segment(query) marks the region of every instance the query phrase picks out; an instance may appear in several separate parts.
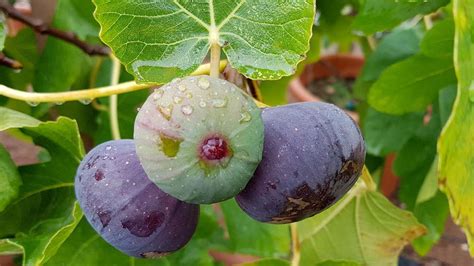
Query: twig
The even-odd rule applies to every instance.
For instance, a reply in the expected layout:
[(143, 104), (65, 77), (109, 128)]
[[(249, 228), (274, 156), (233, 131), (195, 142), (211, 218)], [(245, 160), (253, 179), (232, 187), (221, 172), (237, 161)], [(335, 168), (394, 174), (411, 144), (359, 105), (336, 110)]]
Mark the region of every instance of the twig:
[[(14, 99), (29, 102), (40, 103), (44, 103), (48, 102), (53, 103), (60, 102), (77, 101), (87, 99), (92, 99), (131, 92), (146, 89), (160, 85), (155, 83), (142, 84), (138, 84), (134, 82), (127, 82), (111, 86), (82, 90), (53, 93), (40, 93), (20, 91), (5, 86), (0, 84), (0, 95)], [(209, 74), (210, 68), (210, 63), (202, 65), (194, 72), (190, 75), (200, 75)], [(227, 64), (226, 59), (220, 62), (221, 70), (225, 68)]]
[(0, 65), (1, 65), (17, 70), (19, 70), (23, 68), (23, 65), (19, 62), (13, 59), (9, 58), (4, 54), (0, 52)]
[(10, 18), (21, 22), (30, 27), (37, 32), (43, 35), (49, 35), (60, 39), (72, 44), (76, 46), (86, 53), (91, 56), (96, 55), (108, 56), (110, 54), (110, 50), (108, 47), (104, 46), (91, 45), (79, 39), (75, 33), (62, 31), (57, 29), (51, 28), (45, 23), (41, 20), (23, 14), (18, 11), (5, 0), (0, 0), (0, 10), (4, 12), (6, 16)]

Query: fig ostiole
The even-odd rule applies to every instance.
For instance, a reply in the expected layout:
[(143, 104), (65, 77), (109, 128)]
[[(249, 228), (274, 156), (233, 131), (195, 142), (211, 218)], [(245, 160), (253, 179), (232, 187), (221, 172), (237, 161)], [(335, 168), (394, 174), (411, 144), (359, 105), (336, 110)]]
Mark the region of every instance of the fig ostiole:
[(132, 140), (120, 140), (107, 142), (96, 147), (87, 154), (79, 166), (75, 180), (75, 189), (77, 198), (86, 218), (99, 235), (114, 247), (131, 256), (144, 258), (164, 256), (185, 246), (192, 236), (197, 226), (199, 215), (199, 206), (182, 202), (159, 189), (147, 176), (142, 167), (135, 152), (135, 145)]
[(208, 204), (223, 201), (237, 195), (246, 185), (252, 176), (262, 157), (263, 145), (263, 124), (260, 111), (251, 98), (233, 84), (227, 81), (207, 76), (196, 76), (176, 80), (155, 90), (141, 108), (135, 122), (134, 138), (138, 155), (148, 177), (167, 193), (185, 202), (200, 204)]
[(265, 127), (265, 134), (263, 158), (253, 177), (247, 186), (236, 198), (239, 205), (247, 214), (258, 221), (270, 223), (288, 223), (300, 221), (321, 212), (331, 206), (347, 193), (357, 180), (362, 170), (365, 159), (365, 146), (363, 138), (357, 125), (346, 113), (334, 105), (323, 103), (299, 103), (278, 107), (265, 109), (262, 114)]

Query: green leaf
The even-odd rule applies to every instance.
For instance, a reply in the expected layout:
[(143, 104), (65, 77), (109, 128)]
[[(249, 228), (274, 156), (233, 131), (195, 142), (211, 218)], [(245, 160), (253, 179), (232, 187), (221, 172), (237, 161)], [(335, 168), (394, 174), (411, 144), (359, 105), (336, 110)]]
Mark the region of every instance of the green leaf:
[(298, 224), (299, 234), (301, 242), (301, 266), (310, 265), (329, 260), (345, 260), (365, 265), (396, 265), (399, 254), (404, 246), (412, 240), (425, 232), (425, 228), (419, 224), (411, 213), (401, 210), (396, 207), (380, 194), (369, 190), (363, 183), (358, 182), (354, 188), (340, 201), (324, 212)]
[(424, 111), (428, 104), (432, 103), (437, 97), (439, 90), (456, 83), (456, 79), (454, 72), (453, 64), (451, 59), (443, 59), (433, 58), (421, 55), (416, 55), (392, 66), (385, 70), (378, 81), (371, 87), (368, 97), (369, 104), (377, 110), (383, 112), (393, 114), (403, 114), (411, 112)]
[(447, 199), (438, 192), (436, 167), (437, 165), (435, 158), (436, 154), (436, 144), (441, 128), (441, 121), (437, 105), (434, 105), (429, 124), (421, 126), (413, 137), (409, 140), (398, 154), (394, 163), (393, 168), (395, 172), (400, 178), (399, 199), (406, 205), (409, 210), (413, 211), (418, 220), (427, 227), (427, 234), (415, 240), (413, 244), (416, 251), (421, 255), (426, 255), (429, 251), (439, 240), (444, 230), (444, 226), (448, 213)]
[(428, 1), (422, 0), (405, 0), (391, 1), (369, 0), (365, 0), (359, 13), (352, 27), (362, 31), (366, 34), (370, 34), (392, 28), (398, 25), (404, 21), (413, 17), (419, 14), (429, 14), (446, 5), (451, 1), (447, 0), (432, 0)]
[(421, 50), (423, 54), (432, 57), (448, 57), (452, 58), (454, 46), (454, 21), (451, 19), (446, 19), (436, 24), (431, 30), (427, 32), (421, 44)]
[(400, 116), (391, 115), (379, 112), (371, 108), (368, 109), (363, 128), (368, 153), (375, 155), (382, 156), (386, 155), (391, 152), (399, 151), (410, 138), (414, 135), (416, 131), (423, 123), (423, 113), (412, 113)]
[(23, 69), (19, 72), (13, 70), (9, 68), (0, 66), (0, 79), (2, 84), (19, 90), (25, 90), (31, 83), (34, 77), (34, 74), (38, 57), (38, 49), (35, 42), (37, 42), (35, 32), (28, 28), (25, 28), (18, 33), (15, 37), (7, 37), (5, 43), (4, 53), (22, 63)]
[[(22, 249), (24, 254), (23, 258), (24, 264), (31, 265), (42, 264), (55, 254), (58, 249), (74, 229), (82, 216), (82, 212), (76, 202), (73, 187), (73, 182), (77, 166), (83, 156), (84, 152), (76, 123), (68, 118), (60, 118), (55, 122), (45, 122), (40, 124), (32, 125), (33, 119), (26, 119), (15, 112), (3, 112), (10, 122), (14, 118), (18, 119), (17, 123), (7, 122), (1, 128), (23, 127), (24, 133), (32, 137), (35, 144), (48, 150), (51, 160), (40, 164), (21, 167), (20, 172), (23, 182), (17, 199), (0, 214), (0, 237), (9, 237), (8, 241), (4, 241), (11, 247), (17, 246)], [(24, 127), (25, 123), (31, 127)]]
[(15, 128), (30, 127), (35, 127), (37, 126), (42, 122), (38, 120), (22, 113), (7, 108), (1, 107), (0, 108), (0, 131), (3, 131), (9, 129)]
[(140, 82), (154, 82), (165, 83), (176, 77), (187, 76), (201, 64), (208, 53), (211, 43), (217, 41), (222, 47), (232, 66), (251, 79), (272, 80), (294, 73), (297, 63), (303, 60), (304, 54), (308, 51), (314, 15), (314, 0), (304, 1), (240, 1), (232, 0), (210, 1), (193, 1), (173, 0), (147, 1), (140, 4), (131, 0), (110, 1), (106, 0), (93, 0), (97, 7), (95, 16), (102, 28), (100, 36), (104, 42), (112, 48), (115, 54), (127, 68)]
[(8, 204), (18, 196), (19, 188), (21, 184), (21, 179), (15, 164), (11, 158), (7, 150), (0, 144), (0, 212), (2, 212)]
[[(89, 71), (92, 65), (92, 61), (90, 57), (77, 47), (56, 38), (49, 37), (46, 43), (46, 46), (38, 62), (36, 74), (33, 84), (34, 90), (38, 92), (47, 92), (66, 91), (70, 90), (78, 80), (82, 77), (83, 73)], [(89, 36), (98, 36), (99, 28), (92, 15), (94, 8), (93, 4), (89, 1), (75, 0), (59, 0), (57, 6), (52, 26), (67, 31), (71, 31), (78, 35), (80, 38), (84, 39)]]
[(313, 33), (310, 42), (310, 50), (308, 51), (306, 59), (300, 63), (298, 65), (296, 72), (293, 76), (286, 77), (276, 80), (262, 81), (260, 84), (260, 89), (264, 103), (270, 106), (274, 106), (283, 105), (287, 103), (288, 89), (291, 81), (295, 78), (299, 76), (305, 70), (306, 66), (315, 63), (319, 60), (320, 56), (321, 48), (321, 39), (319, 34)]
[(4, 48), (4, 44), (7, 34), (7, 27), (5, 18), (3, 14), (0, 14), (0, 53)]
[(238, 265), (245, 266), (290, 266), (290, 262), (285, 260), (277, 259), (264, 259), (253, 262), (240, 264)]
[(457, 91), (457, 87), (455, 83), (454, 85), (453, 85), (441, 90), (439, 94), (439, 102), (440, 116), (441, 122), (443, 126), (447, 123), (452, 111), (456, 97)]
[(441, 188), (446, 194), (449, 200), (450, 210), (454, 221), (464, 229), (470, 246), (470, 252), (474, 257), (474, 208), (472, 202), (474, 195), (474, 173), (472, 170), (474, 166), (474, 151), (471, 144), (474, 131), (474, 109), (473, 101), (470, 100), (474, 86), (473, 80), (474, 74), (474, 16), (474, 0), (454, 0), (453, 6), (456, 31), (455, 40), (455, 63), (456, 73), (459, 81), (458, 92), (452, 115), (442, 133), (438, 143), (440, 178), (439, 180)]
[(359, 99), (365, 100), (368, 92), (371, 86), (379, 77), (382, 72), (388, 67), (415, 54), (419, 51), (420, 35), (415, 29), (407, 29), (405, 30), (397, 30), (389, 34), (385, 37), (382, 40), (378, 45), (375, 51), (368, 57), (361, 73), (357, 79), (354, 89), (355, 96)]
[(446, 222), (449, 215), (449, 208), (447, 199), (445, 195), (438, 191), (437, 191), (434, 196), (428, 200), (421, 203), (417, 204), (414, 210), (414, 213), (418, 220), (426, 226), (428, 230), (426, 235), (424, 235), (414, 240), (412, 244), (417, 253), (421, 255), (421, 256), (425, 256), (431, 249), (441, 238), (443, 234)]
[(220, 204), (222, 208), (230, 238), (231, 246), (231, 250), (238, 253), (258, 256), (269, 258), (267, 257), (287, 256), (290, 249), (290, 233), (288, 225), (275, 225), (256, 222), (248, 216), (242, 211), (234, 200), (230, 200)]

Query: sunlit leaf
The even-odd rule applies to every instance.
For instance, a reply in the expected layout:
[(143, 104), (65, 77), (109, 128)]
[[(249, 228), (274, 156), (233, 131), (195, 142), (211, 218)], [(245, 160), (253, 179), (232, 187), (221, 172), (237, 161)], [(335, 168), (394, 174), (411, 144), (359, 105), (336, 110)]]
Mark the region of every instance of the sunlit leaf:
[(7, 121), (0, 127), (4, 129), (16, 127), (21, 127), (24, 133), (31, 136), (36, 145), (41, 146), (49, 152), (50, 161), (38, 164), (21, 167), (20, 172), (23, 183), (20, 187), (18, 196), (0, 215), (0, 237), (7, 237), (9, 240), (4, 240), (1, 249), (8, 253), (7, 247), (17, 250), (21, 248), (23, 255), (23, 261), (25, 265), (33, 265), (42, 264), (52, 257), (74, 229), (82, 216), (82, 212), (76, 202), (73, 187), (73, 181), (76, 169), (84, 153), (76, 122), (66, 118), (59, 118), (57, 122), (46, 122), (38, 124), (37, 121), (15, 112), (2, 109), (2, 113), (6, 119), (0, 122)]
[(473, 96), (474, 86), (473, 78), (474, 74), (474, 0), (454, 0), (453, 6), (456, 32), (455, 37), (455, 64), (456, 72), (459, 82), (457, 96), (452, 115), (442, 133), (438, 144), (439, 158), (440, 180), (441, 189), (447, 194), (450, 206), (451, 214), (455, 222), (463, 228), (467, 236), (470, 247), (470, 253), (474, 256), (474, 173), (472, 170), (474, 167), (474, 154), (471, 143), (474, 132), (474, 103), (470, 98), (470, 92)]
[(416, 55), (394, 65), (385, 70), (376, 83), (371, 87), (368, 98), (370, 105), (379, 111), (394, 114), (402, 114), (419, 111), (425, 111), (425, 108), (437, 98), (439, 91), (457, 82), (455, 77), (452, 59), (448, 58), (444, 59), (428, 57), (423, 55)]
[(302, 248), (301, 255), (301, 265), (311, 265), (329, 260), (345, 260), (365, 265), (396, 265), (399, 254), (404, 246), (425, 232), (425, 228), (419, 224), (411, 213), (401, 210), (396, 207), (380, 194), (370, 190), (363, 184), (359, 182), (343, 199), (326, 211), (312, 218), (306, 220), (298, 224), (299, 233)]
[(167, 82), (176, 77), (188, 75), (202, 63), (209, 51), (211, 42), (218, 42), (232, 65), (243, 74), (253, 79), (271, 80), (292, 74), (298, 62), (302, 61), (308, 49), (314, 14), (314, 0), (304, 1), (263, 0), (255, 1), (236, 0), (206, 1), (165, 0), (155, 1), (147, 0), (139, 3), (129, 0), (112, 1), (104, 0), (93, 0), (97, 7), (95, 15), (102, 27), (101, 39), (112, 48), (115, 54), (127, 68), (141, 82)]
[(422, 53), (428, 56), (433, 57), (451, 57), (452, 59), (454, 44), (454, 21), (451, 19), (446, 19), (436, 24), (431, 30), (427, 32), (421, 44), (421, 49)]

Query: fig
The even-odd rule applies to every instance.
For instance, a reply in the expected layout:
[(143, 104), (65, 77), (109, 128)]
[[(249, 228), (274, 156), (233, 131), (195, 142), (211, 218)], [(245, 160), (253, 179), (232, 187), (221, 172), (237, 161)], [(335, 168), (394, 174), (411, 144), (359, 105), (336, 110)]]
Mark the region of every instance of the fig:
[(324, 103), (300, 103), (285, 106), (265, 109), (262, 114), (265, 127), (265, 136), (263, 158), (253, 177), (247, 186), (236, 198), (239, 205), (249, 216), (261, 222), (274, 223), (289, 223), (299, 221), (319, 213), (335, 203), (354, 185), (362, 170), (365, 159), (365, 145), (359, 129), (355, 122), (343, 111), (336, 106)]
[(138, 156), (149, 178), (167, 193), (185, 202), (200, 204), (208, 204), (223, 201), (233, 197), (242, 191), (252, 176), (262, 157), (263, 147), (263, 123), (260, 110), (249, 96), (245, 94), (235, 85), (227, 81), (207, 76), (197, 76), (176, 80), (156, 90), (150, 96), (139, 111), (135, 123), (134, 137)]
[(75, 180), (75, 190), (78, 201), (87, 219), (92, 226), (106, 241), (119, 250), (131, 256), (138, 257), (157, 257), (166, 255), (185, 246), (192, 236), (197, 226), (199, 213), (199, 206), (182, 202), (161, 191), (154, 183), (149, 180), (141, 166), (135, 151), (135, 145), (132, 140), (109, 141), (96, 147), (87, 154), (79, 166)]

